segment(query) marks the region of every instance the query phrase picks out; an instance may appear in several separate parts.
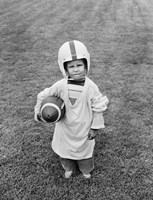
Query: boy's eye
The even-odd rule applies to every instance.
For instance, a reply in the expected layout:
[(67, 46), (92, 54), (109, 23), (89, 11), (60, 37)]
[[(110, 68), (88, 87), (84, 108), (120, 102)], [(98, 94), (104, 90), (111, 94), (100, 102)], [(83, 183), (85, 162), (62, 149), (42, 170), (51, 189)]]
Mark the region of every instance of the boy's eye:
[(75, 66), (70, 66), (67, 68), (73, 68)]

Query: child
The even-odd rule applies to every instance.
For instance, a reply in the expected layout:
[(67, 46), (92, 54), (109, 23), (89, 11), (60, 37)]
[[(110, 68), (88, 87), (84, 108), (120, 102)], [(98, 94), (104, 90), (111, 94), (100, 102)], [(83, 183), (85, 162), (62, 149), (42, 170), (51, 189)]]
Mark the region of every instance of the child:
[(55, 129), (52, 142), (52, 148), (56, 154), (59, 154), (61, 163), (65, 171), (65, 178), (70, 178), (73, 172), (76, 163), (85, 178), (91, 178), (91, 172), (94, 168), (94, 155), (93, 155), (95, 143), (95, 138), (97, 134), (99, 129), (104, 128), (104, 121), (102, 112), (106, 110), (108, 102), (107, 97), (102, 95), (99, 90), (96, 84), (92, 80), (87, 77), (90, 67), (90, 56), (84, 44), (79, 41), (74, 40), (64, 43), (59, 50), (58, 59), (59, 67), (64, 77), (63, 79), (58, 81), (50, 87), (39, 93), (37, 97), (37, 103), (35, 107), (35, 120), (38, 121), (40, 117), (40, 106), (42, 101), (48, 96), (54, 95), (59, 97), (63, 99), (66, 107), (66, 112), (65, 117), (55, 124)]

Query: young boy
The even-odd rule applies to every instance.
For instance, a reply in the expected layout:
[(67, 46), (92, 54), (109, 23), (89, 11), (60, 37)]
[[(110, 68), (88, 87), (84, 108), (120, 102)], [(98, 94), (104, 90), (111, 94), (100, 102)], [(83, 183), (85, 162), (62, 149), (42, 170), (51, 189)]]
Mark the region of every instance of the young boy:
[(99, 129), (104, 128), (104, 124), (103, 113), (107, 108), (108, 101), (107, 97), (102, 95), (99, 90), (96, 84), (92, 80), (87, 77), (90, 67), (90, 56), (85, 45), (79, 41), (74, 40), (64, 43), (59, 50), (58, 59), (59, 67), (64, 77), (63, 79), (58, 81), (49, 88), (47, 88), (38, 94), (37, 99), (37, 103), (35, 107), (35, 120), (38, 121), (40, 114), (40, 110), (41, 102), (48, 96), (54, 95), (59, 97), (63, 99), (65, 104), (66, 110), (65, 117), (55, 124), (55, 129), (52, 142), (52, 148), (56, 154), (59, 154), (61, 163), (65, 171), (65, 178), (70, 178), (74, 170), (76, 163), (85, 178), (91, 178), (91, 172), (94, 168), (94, 155), (93, 155), (95, 143), (95, 138), (97, 134)]

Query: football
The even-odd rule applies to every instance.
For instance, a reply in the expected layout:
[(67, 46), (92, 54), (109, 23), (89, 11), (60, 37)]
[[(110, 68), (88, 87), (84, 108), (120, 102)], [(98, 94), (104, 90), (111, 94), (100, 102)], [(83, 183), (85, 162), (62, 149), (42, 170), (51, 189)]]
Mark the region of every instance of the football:
[(65, 107), (64, 102), (61, 98), (54, 96), (50, 96), (48, 97), (43, 101), (41, 105), (41, 109), (40, 114), (41, 112), (41, 118), (44, 122), (53, 123), (57, 122), (63, 118), (65, 114)]

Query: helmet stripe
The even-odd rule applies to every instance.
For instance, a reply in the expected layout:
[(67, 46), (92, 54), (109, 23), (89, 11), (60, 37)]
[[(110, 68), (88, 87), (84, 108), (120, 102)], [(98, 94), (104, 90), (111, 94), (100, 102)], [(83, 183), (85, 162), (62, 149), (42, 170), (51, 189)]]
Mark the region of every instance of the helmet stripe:
[(71, 54), (72, 56), (72, 60), (76, 60), (77, 58), (76, 51), (74, 43), (74, 41), (71, 41), (69, 42)]

